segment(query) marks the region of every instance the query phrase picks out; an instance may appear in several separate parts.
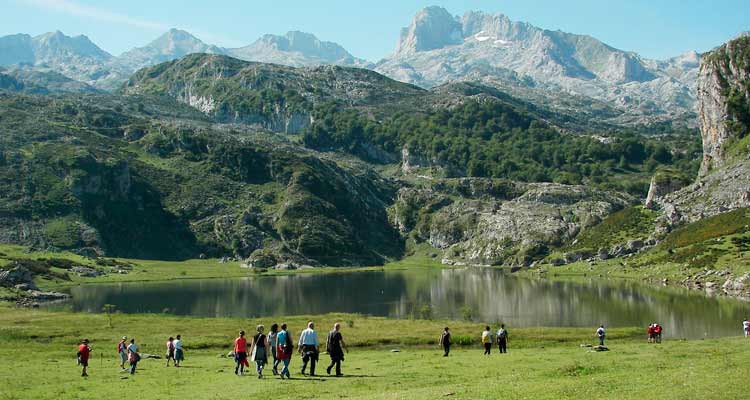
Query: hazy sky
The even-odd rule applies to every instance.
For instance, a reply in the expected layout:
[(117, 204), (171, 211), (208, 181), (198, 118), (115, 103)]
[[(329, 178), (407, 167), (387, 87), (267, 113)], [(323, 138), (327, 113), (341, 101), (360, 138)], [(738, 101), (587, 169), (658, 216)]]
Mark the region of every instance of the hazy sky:
[(635, 51), (648, 58), (667, 58), (689, 50), (706, 51), (720, 44), (742, 31), (750, 30), (750, 13), (747, 0), (500, 0), (428, 1), (406, 0), (284, 0), (266, 1), (216, 0), (212, 1), (144, 0), (111, 1), (73, 0), (0, 0), (2, 19), (0, 34), (28, 33), (34, 35), (58, 29), (69, 35), (85, 34), (106, 51), (117, 55), (133, 47), (144, 45), (171, 27), (185, 29), (208, 43), (226, 47), (237, 47), (251, 43), (265, 33), (282, 34), (292, 29), (313, 33), (321, 39), (339, 43), (356, 56), (376, 61), (392, 51), (398, 38), (400, 27), (407, 26), (418, 10), (429, 5), (439, 5), (458, 15), (470, 10), (505, 14), (514, 20), (526, 21), (542, 28), (592, 35), (610, 45), (624, 50)]

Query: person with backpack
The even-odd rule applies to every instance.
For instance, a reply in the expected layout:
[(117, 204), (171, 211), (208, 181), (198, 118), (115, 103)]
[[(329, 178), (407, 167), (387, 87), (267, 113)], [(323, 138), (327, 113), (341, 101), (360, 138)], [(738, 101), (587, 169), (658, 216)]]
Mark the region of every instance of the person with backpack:
[(235, 339), (233, 352), (236, 365), (235, 372), (236, 375), (244, 375), (244, 369), (246, 365), (249, 367), (249, 364), (247, 364), (247, 341), (245, 337), (245, 333), (244, 329), (239, 331), (239, 336)]
[(648, 343), (654, 343), (655, 341), (655, 324), (650, 324), (647, 329)]
[(272, 371), (273, 375), (278, 375), (278, 365), (280, 361), (277, 357), (277, 348), (278, 340), (277, 342), (278, 328), (278, 324), (275, 323), (271, 325), (269, 334), (268, 335), (268, 343), (272, 358), (273, 362), (272, 367)]
[(282, 323), (280, 331), (277, 336), (277, 358), (283, 363), (283, 367), (280, 376), (281, 379), (290, 378), (289, 366), (293, 352), (293, 344), (291, 339), (291, 335), (287, 330), (287, 324)]
[(181, 339), (181, 335), (178, 334), (175, 339), (173, 343), (174, 345), (174, 351), (175, 351), (174, 355), (175, 367), (180, 367), (181, 362), (184, 361), (184, 350), (183, 343)]
[(269, 345), (267, 337), (264, 333), (264, 325), (258, 325), (256, 329), (257, 333), (252, 339), (251, 346), (251, 358), (255, 361), (257, 374), (259, 379), (263, 378), (262, 372), (268, 360), (267, 357), (267, 350)]
[(600, 325), (596, 332), (596, 336), (599, 338), (599, 342), (601, 347), (604, 347), (604, 344), (606, 333), (604, 326), (605, 325)]
[(496, 336), (500, 354), (507, 353), (508, 332), (504, 324), (501, 324), (500, 329), (497, 331)]
[(493, 343), (491, 331), (489, 326), (486, 326), (484, 331), (482, 333), (481, 337), (481, 341), (484, 347), (484, 355), (490, 355), (491, 353), (492, 341)]
[(123, 336), (121, 340), (118, 342), (117, 347), (117, 352), (120, 357), (121, 363), (121, 369), (125, 370), (125, 364), (128, 360), (127, 347), (127, 337)]
[(449, 355), (450, 349), (451, 343), (452, 345), (451, 338), (451, 333), (450, 335), (449, 327), (445, 327), (444, 330), (441, 335), (439, 341), (439, 343), (442, 347), (444, 351), (444, 357), (448, 357)]
[(341, 371), (341, 364), (344, 359), (344, 351), (348, 352), (344, 341), (340, 331), (341, 327), (340, 323), (335, 323), (332, 330), (328, 335), (326, 344), (327, 350), (331, 359), (331, 363), (326, 370), (329, 376), (333, 367), (335, 366), (335, 371), (337, 378), (343, 375)]
[(176, 367), (175, 355), (174, 338), (170, 336), (167, 341), (166, 344), (166, 366), (168, 367), (170, 363), (170, 360), (172, 360)]
[(88, 377), (87, 371), (88, 363), (92, 349), (89, 345), (89, 339), (83, 339), (83, 341), (79, 344), (77, 353), (77, 357), (78, 365), (82, 366), (82, 370), (81, 377)]
[(303, 330), (300, 336), (298, 344), (300, 353), (302, 356), (302, 363), (301, 374), (304, 375), (309, 361), (310, 365), (310, 376), (315, 376), (315, 370), (319, 352), (319, 343), (317, 333), (314, 329), (314, 323), (310, 320), (307, 325), (307, 329)]
[(141, 357), (138, 351), (139, 349), (135, 342), (134, 338), (130, 340), (130, 343), (127, 348), (128, 354), (128, 360), (130, 364), (130, 374), (132, 375), (136, 372), (137, 363), (140, 361)]

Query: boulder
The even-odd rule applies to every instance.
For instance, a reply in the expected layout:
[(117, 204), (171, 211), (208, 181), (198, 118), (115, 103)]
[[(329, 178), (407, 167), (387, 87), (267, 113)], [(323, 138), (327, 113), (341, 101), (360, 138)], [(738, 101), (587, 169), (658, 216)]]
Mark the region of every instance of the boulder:
[(33, 276), (31, 272), (27, 268), (18, 266), (20, 267), (15, 267), (9, 270), (4, 270), (0, 271), (0, 285), (5, 286), (12, 286), (22, 284), (33, 284)]
[(627, 245), (627, 249), (631, 252), (637, 252), (643, 248), (644, 246), (644, 241), (640, 239), (638, 239), (634, 240), (628, 241)]
[(597, 255), (600, 260), (606, 260), (610, 258), (610, 254), (608, 249), (604, 248), (600, 248), (598, 251)]
[(49, 301), (66, 300), (70, 298), (69, 294), (54, 292), (45, 292), (36, 290), (28, 291), (29, 296), (34, 300), (39, 301)]
[(78, 274), (79, 276), (84, 277), (97, 277), (101, 275), (103, 275), (103, 273), (95, 269), (87, 267), (81, 266), (76, 266), (71, 269), (71, 271)]

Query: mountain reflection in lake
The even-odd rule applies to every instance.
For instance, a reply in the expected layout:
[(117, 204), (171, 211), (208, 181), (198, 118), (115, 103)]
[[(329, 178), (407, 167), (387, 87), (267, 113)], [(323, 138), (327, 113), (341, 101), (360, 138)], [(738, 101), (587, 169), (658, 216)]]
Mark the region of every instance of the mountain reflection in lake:
[(253, 317), (343, 312), (400, 318), (419, 317), (429, 312), (436, 318), (463, 319), (468, 309), (476, 322), (503, 322), (515, 327), (546, 326), (595, 327), (601, 322), (611, 327), (624, 326), (645, 326), (655, 321), (665, 326), (665, 336), (693, 338), (738, 335), (742, 319), (750, 316), (750, 304), (734, 301), (713, 299), (679, 290), (656, 289), (631, 283), (598, 281), (566, 282), (518, 278), (494, 269), (425, 269), (275, 276), (234, 279), (188, 280), (166, 282), (83, 285), (70, 289), (73, 299), (65, 305), (56, 305), (50, 307), (70, 307), (76, 311), (99, 312), (104, 304), (113, 304), (124, 313), (160, 313), (166, 311), (172, 314), (208, 317)]

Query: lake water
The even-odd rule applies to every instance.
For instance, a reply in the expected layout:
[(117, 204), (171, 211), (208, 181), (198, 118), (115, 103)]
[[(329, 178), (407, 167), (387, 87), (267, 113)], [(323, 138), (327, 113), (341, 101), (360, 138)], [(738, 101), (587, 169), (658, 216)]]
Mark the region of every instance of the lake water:
[(421, 269), (257, 277), (247, 278), (172, 281), (167, 282), (82, 285), (71, 289), (72, 300), (65, 304), (52, 306), (70, 308), (76, 311), (100, 312), (104, 304), (113, 304), (124, 313), (162, 313), (208, 317), (254, 317), (342, 312), (401, 318), (421, 317), (430, 314), (437, 318), (464, 319), (469, 313), (477, 323), (502, 321), (513, 327), (595, 327), (602, 323), (610, 327), (643, 326), (656, 322), (662, 324), (668, 337), (693, 338), (741, 335), (741, 320), (750, 317), (750, 303), (722, 300), (674, 289), (659, 289), (626, 282), (596, 280), (577, 282), (519, 278), (496, 269)]

